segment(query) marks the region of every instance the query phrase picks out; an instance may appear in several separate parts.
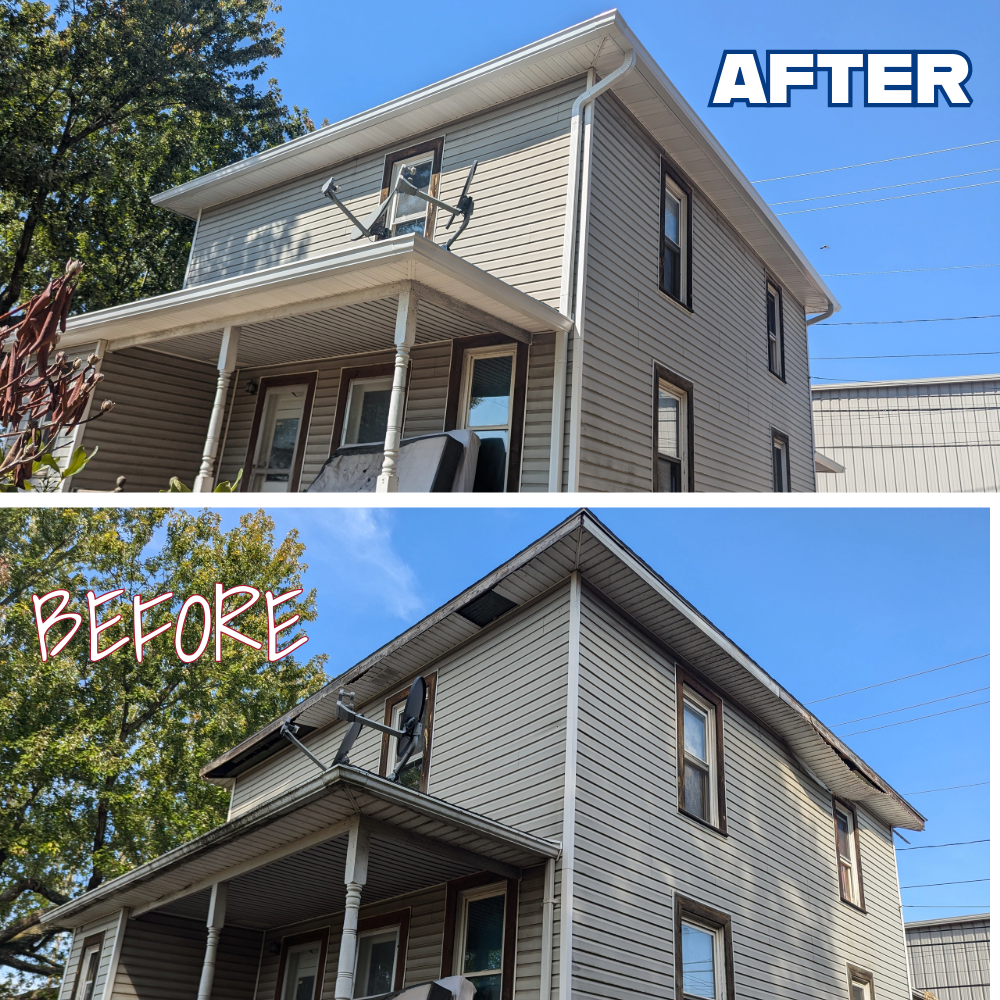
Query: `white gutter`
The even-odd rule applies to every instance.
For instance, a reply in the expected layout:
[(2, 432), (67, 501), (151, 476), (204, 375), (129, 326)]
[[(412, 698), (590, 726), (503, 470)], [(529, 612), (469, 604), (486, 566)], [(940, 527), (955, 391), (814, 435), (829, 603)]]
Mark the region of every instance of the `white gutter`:
[(831, 303), (825, 311), (814, 316), (806, 319), (806, 325), (807, 327), (824, 320), (830, 317), (834, 312), (838, 311), (839, 306), (835, 303)]
[[(588, 71), (588, 87), (574, 102), (571, 115), (570, 146), (562, 262), (559, 313), (573, 319), (575, 335), (570, 427), (570, 470), (568, 491), (577, 492), (579, 472), (579, 419), (581, 414), (578, 381), (582, 384), (582, 307), (585, 268), (582, 264), (589, 216), (589, 185), (592, 115), (585, 117), (596, 98), (633, 69), (636, 62), (636, 50), (630, 49), (623, 64), (597, 84), (593, 84), (594, 70)], [(568, 343), (566, 331), (556, 330), (548, 492), (561, 492), (565, 401)]]

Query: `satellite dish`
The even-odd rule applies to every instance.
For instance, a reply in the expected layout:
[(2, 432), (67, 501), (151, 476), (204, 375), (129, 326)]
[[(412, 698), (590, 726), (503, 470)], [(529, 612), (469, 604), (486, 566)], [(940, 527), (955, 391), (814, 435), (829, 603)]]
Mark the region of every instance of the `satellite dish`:
[(426, 707), (426, 683), (423, 677), (417, 677), (414, 681), (407, 697), (400, 722), (400, 727), (404, 735), (397, 737), (397, 761), (407, 758), (415, 751), (419, 750), (423, 741), (422, 737), (423, 719)]
[(351, 724), (343, 741), (333, 762), (334, 767), (348, 760), (349, 753), (363, 728), (363, 723), (356, 720)]

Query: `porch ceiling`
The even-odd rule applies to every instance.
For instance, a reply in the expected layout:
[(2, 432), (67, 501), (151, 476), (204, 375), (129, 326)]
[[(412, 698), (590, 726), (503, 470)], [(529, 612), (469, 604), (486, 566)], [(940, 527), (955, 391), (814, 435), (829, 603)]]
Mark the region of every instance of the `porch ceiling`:
[(412, 234), (370, 244), (352, 245), (316, 258), (266, 269), (70, 318), (60, 344), (66, 349), (106, 339), (110, 350), (166, 342), (221, 330), (225, 326), (251, 327), (396, 296), (405, 288), (413, 286), (421, 298), (455, 314), (462, 314), (499, 331), (529, 342), (532, 334), (570, 328), (572, 323), (558, 311), (418, 235)]
[[(243, 369), (290, 363), (311, 359), (342, 356), (392, 349), (395, 323), (397, 296), (243, 325), (240, 336), (237, 365)], [(416, 343), (420, 344), (498, 331), (496, 325), (436, 302), (418, 299)], [(149, 344), (150, 349), (216, 365), (223, 331), (218, 330)]]
[[(200, 903), (196, 896), (218, 880), (234, 883), (233, 920), (251, 926), (275, 926), (285, 919), (304, 919), (309, 913), (329, 912), (342, 906), (343, 849), (338, 842), (360, 816), (370, 827), (377, 845), (366, 902), (384, 898), (480, 869), (516, 877), (520, 869), (559, 855), (559, 845), (352, 767), (341, 766), (319, 774), (315, 779), (45, 914), (42, 922), (55, 927), (76, 927), (128, 907), (134, 917), (155, 909), (197, 916)], [(304, 856), (316, 866), (298, 864)]]

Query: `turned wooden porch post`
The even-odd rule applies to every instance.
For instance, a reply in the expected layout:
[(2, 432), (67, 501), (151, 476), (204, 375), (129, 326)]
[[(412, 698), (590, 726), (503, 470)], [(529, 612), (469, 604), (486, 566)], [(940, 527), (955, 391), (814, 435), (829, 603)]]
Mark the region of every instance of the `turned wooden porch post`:
[(345, 868), (346, 899), (334, 1000), (351, 1000), (354, 992), (354, 978), (357, 942), (358, 916), (361, 903), (362, 889), (367, 880), (370, 839), (370, 831), (360, 819), (350, 831)]
[(228, 882), (219, 882), (212, 885), (207, 922), (208, 932), (201, 976), (196, 1000), (210, 1000), (212, 988), (221, 929), (224, 925), (228, 888)]
[(417, 296), (411, 286), (399, 294), (394, 340), (396, 350), (394, 371), (384, 448), (384, 460), (381, 474), (377, 481), (376, 492), (398, 492), (397, 461), (401, 439), (405, 405), (405, 396), (410, 356), (415, 337), (416, 328)]

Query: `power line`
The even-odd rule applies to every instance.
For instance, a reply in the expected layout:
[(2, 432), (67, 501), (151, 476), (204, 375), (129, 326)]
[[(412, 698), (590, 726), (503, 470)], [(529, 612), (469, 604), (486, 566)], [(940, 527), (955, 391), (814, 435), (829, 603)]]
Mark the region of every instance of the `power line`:
[(843, 738), (846, 738), (887, 728), (889, 728), (947, 714), (951, 714), (960, 711), (989, 704), (988, 700), (940, 712), (928, 714), (924, 716), (871, 728), (867, 730), (858, 731), (848, 734), (843, 734)]
[(1000, 168), (989, 168), (981, 170), (968, 172), (952, 175), (947, 175), (918, 181), (904, 182), (865, 189), (858, 189), (853, 191), (789, 200), (773, 203), (768, 203), (769, 207), (776, 207), (785, 205), (840, 197), (886, 190), (906, 186), (913, 186), (921, 184), (984, 174), (991, 172), (997, 172)]
[(967, 695), (971, 693), (978, 693), (989, 689), (987, 686), (932, 700), (864, 717), (862, 717), (838, 724), (832, 724), (831, 728), (834, 728), (887, 715), (905, 711), (915, 708), (950, 700)]
[(984, 786), (991, 783), (988, 781), (974, 783), (956, 786), (948, 786), (946, 787), (919, 791), (902, 793), (905, 795), (910, 796), (918, 794), (928, 794), (928, 793), (967, 788)]
[(996, 139), (937, 150), (895, 157), (855, 164), (806, 172), (792, 175), (768, 178), (750, 182), (755, 184), (814, 175), (865, 166), (897, 161), (929, 155), (992, 144), (1000, 141), (1000, 139)]
[(860, 272), (848, 272), (821, 274), (820, 277), (845, 276), (855, 276), (921, 272), (926, 271), (939, 271), (944, 270), (1000, 267), (1000, 264), (978, 264), (976, 265), (966, 265), (933, 267)]
[(991, 351), (989, 352), (955, 352), (920, 354), (905, 354), (862, 356), (813, 356), (809, 360), (841, 360), (864, 359), (909, 358), (936, 357), (975, 356), (995, 355), (1000, 354), (1000, 351)]
[(924, 887), (934, 887), (946, 885), (963, 884), (967, 884), (977, 882), (983, 882), (990, 881), (990, 878), (979, 878), (981, 879), (963, 880), (937, 883), (909, 885), (899, 887), (902, 889), (908, 889)]
[(804, 704), (809, 705), (872, 689), (878, 687), (938, 671), (966, 663), (989, 657), (990, 654), (982, 654), (965, 659), (934, 668), (880, 682), (860, 688), (813, 700)]
[(881, 321), (824, 322), (815, 325), (823, 327), (827, 326), (866, 325), (886, 325), (931, 322), (967, 320), (994, 318), (1000, 318), (1000, 314), (986, 314), (982, 315), (935, 318), (924, 318)]
[(884, 202), (891, 200), (898, 200), (933, 194), (993, 185), (1000, 183), (999, 180), (966, 185), (956, 186), (944, 189), (936, 189), (929, 191), (862, 201), (833, 206), (826, 206), (801, 210), (797, 210), (781, 213), (775, 213), (777, 217), (786, 216), (792, 214), (804, 214), (860, 205)]
[(929, 845), (916, 845), (903, 848), (896, 848), (897, 852), (921, 849), (941, 848), (955, 846), (963, 846), (973, 844), (986, 843), (990, 842), (990, 838), (982, 838), (984, 839), (973, 840), (962, 842), (952, 842), (943, 844)]

